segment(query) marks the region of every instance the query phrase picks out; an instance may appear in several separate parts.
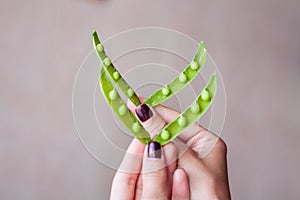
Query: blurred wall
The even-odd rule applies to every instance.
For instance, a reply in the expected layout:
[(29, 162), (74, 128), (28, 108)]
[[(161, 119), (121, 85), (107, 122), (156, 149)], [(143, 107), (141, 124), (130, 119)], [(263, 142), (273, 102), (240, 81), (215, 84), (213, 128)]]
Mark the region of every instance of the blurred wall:
[(75, 132), (71, 108), (72, 86), (77, 71), (84, 58), (92, 49), (90, 34), (92, 30), (97, 29), (104, 39), (121, 31), (137, 27), (156, 26), (174, 29), (183, 32), (198, 41), (205, 41), (211, 55), (219, 67), (224, 79), (227, 95), (227, 117), (222, 136), (227, 143), (229, 148), (228, 157), (231, 188), (233, 199), (251, 200), (256, 199), (299, 199), (300, 169), (299, 143), (300, 135), (300, 92), (300, 0), (262, 0), (243, 1), (239, 0), (219, 1), (182, 1), (94, 0), (55, 0), (51, 1), (39, 0), (16, 1), (0, 0), (0, 56), (0, 199), (6, 200), (65, 199), (107, 199), (114, 171), (100, 164), (87, 153)]

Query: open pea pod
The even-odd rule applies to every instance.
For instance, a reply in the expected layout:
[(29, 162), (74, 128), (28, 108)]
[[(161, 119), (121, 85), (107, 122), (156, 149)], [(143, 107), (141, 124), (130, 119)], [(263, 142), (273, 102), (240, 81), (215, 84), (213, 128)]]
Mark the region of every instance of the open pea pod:
[[(100, 72), (100, 84), (101, 90), (107, 102), (111, 108), (124, 124), (133, 134), (138, 139), (144, 144), (148, 144), (151, 140), (150, 136), (146, 130), (141, 125), (137, 119), (129, 110), (117, 91), (114, 87), (112, 81), (109, 79), (111, 78), (124, 94), (137, 106), (140, 104), (140, 100), (134, 91), (123, 78), (111, 62), (111, 61), (105, 53), (104, 48), (99, 39), (95, 30), (93, 33), (93, 40), (95, 49), (102, 63), (102, 66)], [(166, 126), (154, 139), (154, 141), (158, 142), (163, 146), (178, 136), (183, 131), (203, 115), (211, 105), (214, 98), (215, 98), (217, 87), (216, 79), (215, 75), (212, 75), (207, 85), (193, 103), (181, 114), (173, 121)], [(200, 42), (197, 52), (193, 60), (180, 75), (169, 83), (164, 87), (158, 90), (144, 102), (152, 107), (164, 101), (172, 96), (189, 84), (199, 73), (205, 62), (207, 53), (204, 43)]]
[(217, 89), (217, 84), (215, 75), (212, 75), (208, 83), (193, 103), (181, 114), (173, 121), (166, 126), (154, 139), (154, 141), (158, 142), (162, 145), (166, 144), (175, 138), (187, 128), (197, 120), (205, 113), (212, 103), (212, 102), (215, 97)]
[(174, 79), (169, 83), (155, 92), (147, 99), (146, 99), (144, 103), (149, 105), (152, 106), (159, 104), (168, 99), (178, 92), (186, 86), (198, 75), (204, 64), (206, 59), (207, 51), (203, 43), (204, 42), (199, 42), (199, 47), (196, 53), (192, 62), (187, 66), (183, 72), (181, 72), (179, 76)]
[(107, 102), (110, 106), (111, 108), (124, 124), (133, 134), (136, 138), (140, 140), (143, 144), (148, 144), (151, 140), (151, 139), (147, 131), (144, 129), (136, 118), (130, 111), (127, 107), (125, 102), (122, 99), (115, 88), (110, 80), (107, 76), (108, 73), (104, 67), (101, 67), (100, 74), (100, 87), (103, 94)]
[(138, 97), (134, 91), (120, 74), (116, 68), (114, 66), (110, 59), (106, 54), (104, 50), (104, 48), (100, 41), (96, 31), (95, 30), (92, 34), (93, 39), (94, 47), (98, 55), (98, 56), (106, 70), (110, 76), (118, 86), (120, 89), (131, 101), (133, 103), (137, 106), (141, 104), (141, 103)]

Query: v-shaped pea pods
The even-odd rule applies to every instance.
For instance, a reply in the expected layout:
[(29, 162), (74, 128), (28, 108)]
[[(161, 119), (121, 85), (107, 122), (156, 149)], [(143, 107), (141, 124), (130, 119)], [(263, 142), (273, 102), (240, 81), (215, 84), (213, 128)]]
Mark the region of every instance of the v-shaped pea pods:
[[(95, 49), (102, 64), (100, 71), (100, 87), (103, 95), (111, 108), (124, 124), (132, 133), (135, 137), (145, 144), (149, 143), (152, 140), (147, 132), (141, 125), (138, 120), (129, 110), (117, 91), (117, 87), (137, 106), (141, 104), (141, 103), (137, 95), (134, 91), (124, 79), (119, 72), (114, 66), (110, 59), (105, 53), (103, 44), (100, 41), (95, 30), (92, 35)], [(155, 136), (153, 140), (160, 143), (162, 146), (166, 144), (177, 137), (179, 134), (196, 121), (206, 112), (211, 105), (216, 95), (217, 88), (216, 75), (211, 75), (209, 82), (191, 105), (181, 114), (174, 120), (161, 130), (159, 134)], [(170, 98), (189, 84), (197, 76), (204, 65), (207, 55), (207, 51), (202, 41), (200, 42), (199, 47), (191, 63), (175, 78), (170, 82), (152, 94), (144, 103), (153, 106), (157, 105)], [(115, 88), (113, 83), (113, 81), (115, 84)]]

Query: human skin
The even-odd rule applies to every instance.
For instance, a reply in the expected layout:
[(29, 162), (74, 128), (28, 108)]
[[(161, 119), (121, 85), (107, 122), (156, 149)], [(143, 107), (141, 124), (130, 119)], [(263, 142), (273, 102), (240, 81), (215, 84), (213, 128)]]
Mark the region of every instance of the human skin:
[[(227, 162), (226, 158), (227, 150), (225, 143), (215, 135), (195, 123), (187, 129), (175, 140), (162, 148), (163, 155), (161, 159), (156, 159), (159, 164), (153, 165), (153, 159), (150, 159), (146, 156), (140, 156), (137, 154), (143, 154), (145, 146), (138, 142), (134, 142), (130, 145), (128, 150), (131, 151), (134, 149), (137, 156), (128, 160), (124, 159), (122, 165), (128, 167), (135, 163), (133, 169), (127, 169), (137, 173), (123, 173), (117, 172), (112, 187), (112, 199), (116, 199), (113, 194), (119, 191), (114, 188), (126, 179), (125, 183), (130, 183), (130, 190), (125, 190), (131, 192), (131, 196), (126, 197), (120, 199), (205, 199), (230, 199), (230, 194), (227, 171)], [(149, 107), (152, 114), (147, 120), (140, 121), (144, 128), (149, 132), (152, 137), (158, 133), (167, 124), (175, 119), (180, 113), (162, 105), (158, 105), (154, 107)], [(134, 113), (136, 113), (136, 106), (130, 102), (126, 105)], [(147, 166), (152, 169), (151, 173), (144, 169)], [(119, 177), (124, 177), (121, 181)], [(125, 184), (124, 188), (129, 188)], [(154, 197), (150, 195), (159, 195)], [(137, 118), (141, 117), (136, 114)], [(152, 179), (146, 178), (150, 176)], [(144, 196), (146, 194), (149, 196)]]

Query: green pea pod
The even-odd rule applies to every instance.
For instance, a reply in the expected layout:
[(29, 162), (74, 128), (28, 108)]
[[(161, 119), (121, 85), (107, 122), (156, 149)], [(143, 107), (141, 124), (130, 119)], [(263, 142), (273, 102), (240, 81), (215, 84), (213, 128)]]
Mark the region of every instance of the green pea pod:
[(99, 58), (104, 66), (105, 66), (106, 70), (110, 76), (119, 87), (120, 89), (131, 101), (133, 103), (137, 106), (141, 104), (141, 103), (138, 97), (134, 91), (124, 79), (120, 74), (116, 68), (114, 66), (110, 59), (106, 54), (104, 50), (104, 48), (100, 41), (96, 31), (95, 30), (92, 34), (93, 39), (94, 47), (97, 53)]
[(191, 105), (181, 114), (173, 121), (166, 126), (154, 139), (154, 141), (158, 142), (162, 145), (166, 144), (175, 138), (183, 131), (187, 128), (203, 115), (205, 113), (212, 103), (212, 102), (215, 97), (217, 89), (217, 84), (215, 75), (212, 75), (208, 83), (205, 88)]
[(203, 43), (204, 42), (199, 42), (199, 47), (195, 55), (193, 60), (180, 75), (165, 86), (161, 88), (152, 94), (144, 103), (149, 105), (152, 106), (159, 104), (168, 99), (189, 84), (199, 73), (204, 64), (206, 59), (207, 51)]
[(151, 140), (151, 139), (147, 131), (144, 129), (136, 118), (130, 111), (127, 107), (126, 104), (119, 95), (109, 78), (107, 77), (107, 73), (108, 73), (104, 67), (101, 67), (100, 74), (100, 84), (101, 90), (107, 102), (115, 113), (125, 125), (133, 134), (136, 138), (140, 140), (143, 144), (148, 144)]

